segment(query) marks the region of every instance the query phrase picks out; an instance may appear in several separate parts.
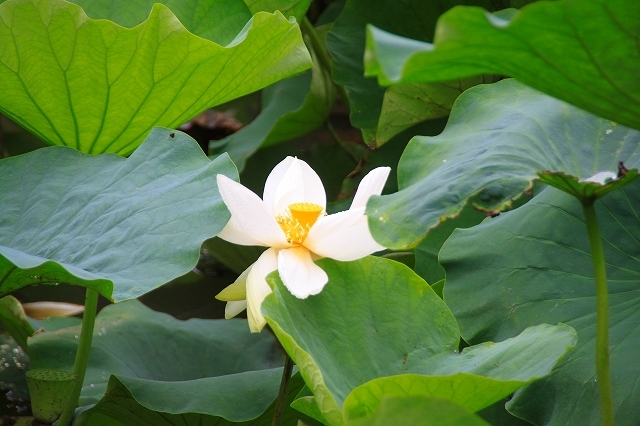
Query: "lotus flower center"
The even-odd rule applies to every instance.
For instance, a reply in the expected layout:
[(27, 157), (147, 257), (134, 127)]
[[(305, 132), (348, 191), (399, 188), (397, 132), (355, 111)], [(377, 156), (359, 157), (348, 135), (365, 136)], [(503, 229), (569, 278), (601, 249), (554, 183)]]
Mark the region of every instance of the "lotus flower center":
[(300, 245), (305, 241), (310, 229), (315, 223), (322, 212), (323, 208), (317, 204), (302, 202), (304, 203), (296, 203), (289, 205), (287, 213), (276, 217), (277, 222), (283, 230), (286, 238), (289, 243)]

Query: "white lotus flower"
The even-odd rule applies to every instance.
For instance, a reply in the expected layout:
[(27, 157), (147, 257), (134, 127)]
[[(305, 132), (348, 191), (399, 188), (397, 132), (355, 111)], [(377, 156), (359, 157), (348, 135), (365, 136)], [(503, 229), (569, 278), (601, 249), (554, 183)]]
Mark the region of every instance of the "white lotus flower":
[(326, 216), (326, 194), (320, 178), (306, 162), (292, 157), (288, 157), (273, 169), (266, 181), (262, 200), (248, 189), (223, 175), (217, 175), (217, 182), (220, 193), (232, 216), (228, 223), (218, 236), (227, 241), (241, 245), (253, 245), (270, 247), (236, 281), (215, 297), (226, 302), (225, 318), (231, 318), (247, 308), (249, 325), (252, 332), (259, 332), (266, 323), (259, 306), (271, 290), (265, 279), (266, 275), (277, 269), (284, 284), (294, 296), (302, 299), (319, 293), (328, 281), (328, 275), (313, 261), (325, 257), (341, 261), (355, 260), (385, 248), (373, 240), (368, 227), (365, 206), (370, 196), (380, 194), (390, 171), (388, 167), (375, 168), (362, 179), (349, 210)]

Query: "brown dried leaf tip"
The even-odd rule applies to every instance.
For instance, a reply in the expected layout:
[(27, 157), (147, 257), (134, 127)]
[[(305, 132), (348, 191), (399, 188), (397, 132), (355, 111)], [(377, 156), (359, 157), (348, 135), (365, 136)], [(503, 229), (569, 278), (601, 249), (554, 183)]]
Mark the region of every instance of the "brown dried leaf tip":
[(619, 161), (618, 166), (618, 179), (625, 177), (628, 171), (628, 170), (624, 165), (623, 161)]

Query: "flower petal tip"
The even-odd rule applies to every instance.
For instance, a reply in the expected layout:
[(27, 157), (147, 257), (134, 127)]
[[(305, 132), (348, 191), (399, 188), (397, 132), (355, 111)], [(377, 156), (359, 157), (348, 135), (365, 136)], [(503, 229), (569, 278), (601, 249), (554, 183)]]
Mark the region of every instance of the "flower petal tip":
[(226, 176), (227, 175), (221, 174), (217, 174), (216, 177), (216, 183), (217, 183), (219, 187), (221, 182), (234, 181)]
[(247, 308), (247, 304), (245, 300), (241, 301), (232, 301), (227, 303), (225, 307), (225, 319), (230, 319), (236, 316), (241, 312)]
[(305, 291), (299, 292), (301, 291), (293, 291), (289, 290), (293, 296), (294, 296), (299, 299), (306, 299), (310, 296), (313, 296), (318, 294), (321, 293), (328, 281), (328, 278), (327, 281), (320, 285), (312, 288), (308, 287), (304, 289)]
[(266, 321), (257, 323), (255, 322), (249, 321), (249, 326), (251, 334), (252, 333), (260, 333), (262, 330), (266, 325)]
[(391, 169), (390, 167), (379, 167), (372, 170), (363, 178), (359, 184), (350, 209), (354, 209), (366, 206), (368, 200), (371, 196), (380, 195), (389, 176)]

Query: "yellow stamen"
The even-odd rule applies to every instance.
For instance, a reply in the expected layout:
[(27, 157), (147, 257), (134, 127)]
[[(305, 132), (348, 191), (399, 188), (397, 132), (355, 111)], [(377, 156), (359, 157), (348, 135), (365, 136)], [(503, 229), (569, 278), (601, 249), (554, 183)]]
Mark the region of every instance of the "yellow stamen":
[(277, 216), (276, 220), (285, 233), (287, 241), (294, 244), (302, 244), (306, 238), (310, 229), (317, 220), (323, 209), (320, 205), (305, 202), (301, 203), (295, 203), (288, 206), (288, 214)]

